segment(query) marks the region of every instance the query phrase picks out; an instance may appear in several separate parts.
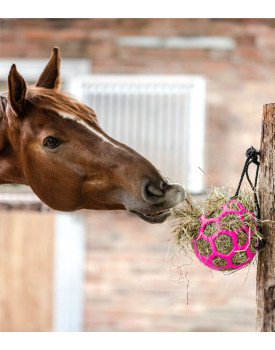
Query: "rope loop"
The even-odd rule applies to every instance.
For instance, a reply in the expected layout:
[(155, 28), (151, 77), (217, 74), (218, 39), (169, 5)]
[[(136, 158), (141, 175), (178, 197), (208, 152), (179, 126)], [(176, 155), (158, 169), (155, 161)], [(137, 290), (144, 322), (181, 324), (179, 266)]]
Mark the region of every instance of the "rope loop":
[[(248, 182), (252, 189), (254, 193), (254, 201), (256, 212), (257, 221), (258, 220), (260, 220), (260, 210), (259, 203), (256, 191), (257, 182), (258, 178), (259, 168), (260, 163), (258, 159), (260, 155), (260, 152), (256, 150), (252, 145), (246, 152), (245, 154), (247, 158), (245, 162), (244, 166), (238, 186), (235, 195), (231, 198), (237, 198), (239, 194), (240, 188), (243, 181), (245, 174), (248, 181)], [(250, 164), (254, 163), (257, 166), (254, 184), (252, 182), (249, 176), (248, 170), (250, 165)]]
[[(256, 190), (257, 183), (259, 171), (260, 162), (259, 161), (260, 152), (256, 150), (252, 145), (246, 152), (245, 154), (247, 158), (245, 162), (244, 166), (238, 186), (235, 194), (232, 198), (232, 199), (236, 199), (238, 197), (240, 189), (244, 176), (245, 174), (248, 181), (248, 182), (254, 193), (254, 200), (256, 216), (259, 233), (260, 232), (262, 231), (260, 220), (260, 208)], [(256, 172), (254, 184), (252, 182), (249, 176), (248, 169), (253, 162), (256, 166)], [(259, 241), (257, 249), (260, 250), (264, 247), (266, 243), (266, 239), (263, 239)]]

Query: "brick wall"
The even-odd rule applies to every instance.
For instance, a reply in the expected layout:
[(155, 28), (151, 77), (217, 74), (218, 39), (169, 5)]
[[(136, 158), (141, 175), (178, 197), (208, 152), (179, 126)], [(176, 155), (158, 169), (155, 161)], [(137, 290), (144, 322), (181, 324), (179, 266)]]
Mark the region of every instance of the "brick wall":
[[(206, 170), (217, 185), (235, 185), (237, 181), (244, 157), (245, 150), (252, 144), (257, 147), (259, 143), (262, 107), (264, 103), (275, 102), (275, 20), (270, 19), (133, 19), (4, 19), (1, 22), (1, 57), (48, 57), (53, 46), (59, 45), (63, 57), (88, 58), (92, 60), (94, 73), (191, 74), (202, 74), (207, 80), (208, 87), (207, 96), (207, 108), (208, 120), (206, 153), (207, 163)], [(230, 50), (194, 48), (143, 47), (132, 47), (118, 44), (118, 38), (126, 36), (138, 36), (167, 38), (171, 37), (222, 36), (233, 39), (236, 47)]]
[[(275, 19), (236, 19), (232, 20), (214, 19), (61, 19), (6, 19), (1, 21), (1, 57), (48, 57), (53, 46), (59, 45), (63, 57), (92, 59), (94, 73), (175, 74), (201, 74), (207, 79), (207, 112), (208, 116), (206, 149), (207, 171), (216, 185), (236, 185), (244, 159), (244, 152), (250, 145), (259, 146), (261, 113), (263, 103), (275, 102)], [(218, 273), (211, 274), (194, 262), (189, 269), (189, 306), (186, 305), (186, 285), (178, 285), (170, 280), (169, 266), (165, 264), (170, 228), (166, 225), (151, 225), (124, 213), (102, 212), (90, 212), (87, 216), (87, 254), (85, 296), (85, 331), (109, 330), (178, 331), (202, 330), (255, 331), (255, 267), (251, 267), (245, 284), (246, 270), (226, 277)], [(207, 36), (224, 36), (233, 40), (233, 49), (168, 48), (161, 45), (153, 47), (132, 47), (119, 44), (118, 39), (126, 36), (136, 36), (157, 38)]]
[[(255, 331), (256, 323), (256, 266), (252, 265), (249, 269), (244, 269), (235, 274), (225, 276), (220, 272), (211, 271), (207, 269), (191, 254), (192, 261), (184, 256), (181, 261), (187, 265), (182, 270), (183, 274), (188, 273), (182, 283), (178, 283), (179, 275), (175, 266), (179, 264), (169, 240), (171, 229), (168, 222), (161, 225), (155, 225), (149, 224), (126, 212), (102, 212), (87, 212), (87, 261), (86, 265), (85, 304), (84, 326), (86, 331)], [(189, 284), (187, 305), (187, 279)]]

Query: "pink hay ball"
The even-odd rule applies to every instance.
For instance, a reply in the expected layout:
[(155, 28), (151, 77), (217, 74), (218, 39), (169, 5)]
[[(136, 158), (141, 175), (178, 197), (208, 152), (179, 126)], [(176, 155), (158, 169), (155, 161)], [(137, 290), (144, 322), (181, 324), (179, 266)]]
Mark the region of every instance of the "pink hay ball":
[[(256, 253), (255, 247), (257, 247), (259, 242), (255, 232), (257, 228), (255, 215), (244, 207), (239, 201), (233, 199), (221, 206), (221, 211), (218, 216), (207, 218), (207, 213), (198, 219), (202, 222), (198, 233), (192, 242), (195, 253), (198, 259), (204, 264), (212, 269), (221, 271), (228, 270), (237, 270), (247, 265), (254, 257)], [(237, 215), (240, 220), (240, 226), (234, 230), (230, 230), (222, 227), (221, 221), (227, 214), (232, 214)], [(255, 221), (255, 231), (245, 225), (244, 219), (244, 215), (251, 215), (252, 220)], [(229, 208), (229, 204), (233, 202), (234, 209)], [(209, 230), (210, 226), (206, 227), (211, 224), (211, 232), (209, 235)], [(253, 240), (254, 244), (254, 250), (251, 244)]]

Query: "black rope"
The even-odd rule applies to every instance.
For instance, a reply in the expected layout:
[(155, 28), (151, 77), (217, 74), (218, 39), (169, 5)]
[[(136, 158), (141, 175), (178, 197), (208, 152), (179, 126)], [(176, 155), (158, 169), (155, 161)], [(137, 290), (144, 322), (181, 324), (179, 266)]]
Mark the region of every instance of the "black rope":
[[(254, 195), (254, 200), (256, 215), (257, 223), (259, 232), (261, 232), (260, 213), (260, 208), (256, 190), (257, 183), (258, 179), (259, 169), (260, 163), (258, 159), (260, 155), (260, 152), (256, 150), (252, 145), (246, 152), (246, 156), (247, 158), (245, 162), (244, 166), (238, 186), (235, 195), (231, 198), (237, 198), (245, 175), (246, 175), (247, 180), (253, 191)], [(252, 182), (249, 176), (249, 175), (248, 171), (249, 167), (253, 162), (256, 166), (256, 171), (254, 185)], [(257, 250), (259, 251), (264, 247), (266, 243), (265, 239), (263, 239), (258, 242)]]
[[(256, 191), (260, 162), (259, 163), (258, 158), (260, 154), (260, 152), (256, 150), (252, 145), (246, 152), (246, 156), (247, 158), (245, 162), (244, 166), (238, 186), (235, 195), (231, 198), (237, 198), (245, 175), (254, 193), (254, 200), (256, 212), (256, 216), (258, 223), (260, 219), (260, 208), (258, 199)], [(248, 170), (249, 166), (253, 163), (257, 166), (254, 184), (252, 182), (249, 176)]]

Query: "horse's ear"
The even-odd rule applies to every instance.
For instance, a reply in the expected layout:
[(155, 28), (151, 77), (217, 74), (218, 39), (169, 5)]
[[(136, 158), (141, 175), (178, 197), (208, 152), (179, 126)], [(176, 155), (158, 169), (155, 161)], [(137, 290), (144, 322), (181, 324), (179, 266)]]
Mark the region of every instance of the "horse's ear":
[(52, 54), (49, 61), (40, 76), (36, 84), (37, 87), (41, 87), (51, 89), (58, 89), (60, 86), (60, 60), (59, 49), (56, 47), (54, 47)]
[(16, 68), (16, 64), (13, 64), (10, 70), (8, 78), (8, 84), (9, 90), (8, 94), (9, 102), (13, 110), (18, 117), (23, 111), (25, 103), (26, 88), (26, 84), (24, 79), (23, 78), (19, 73)]

